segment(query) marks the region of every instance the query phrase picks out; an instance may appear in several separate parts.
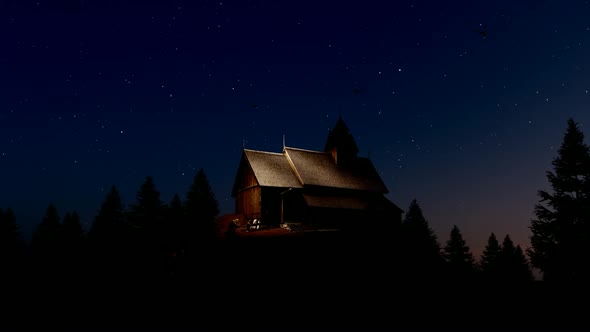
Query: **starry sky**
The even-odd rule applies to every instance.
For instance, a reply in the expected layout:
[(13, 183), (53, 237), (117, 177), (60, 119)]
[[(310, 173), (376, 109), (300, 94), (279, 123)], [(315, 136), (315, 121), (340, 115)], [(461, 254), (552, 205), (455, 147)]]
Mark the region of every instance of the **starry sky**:
[(528, 246), (529, 224), (539, 189), (548, 189), (545, 173), (559, 148), (569, 116), (585, 127), (590, 124), (590, 4), (586, 1), (356, 1), (196, 1), (162, 0), (44, 1), (0, 0), (0, 207), (12, 207), (27, 237), (52, 201), (61, 213), (77, 209), (84, 224), (89, 225), (111, 184), (117, 185), (126, 204), (134, 203), (136, 192), (146, 175), (153, 176), (165, 202), (175, 193), (184, 195), (198, 168), (204, 168), (224, 214), (234, 211), (231, 189), (243, 147), (280, 152), (284, 133), (288, 146), (322, 150), (328, 133), (341, 113), (355, 137), (362, 156), (370, 156), (390, 191), (388, 197), (404, 209), (417, 197), (430, 224), (444, 243), (453, 224), (458, 225), (472, 249), (478, 254), (491, 231), (502, 237), (508, 232), (518, 245)]

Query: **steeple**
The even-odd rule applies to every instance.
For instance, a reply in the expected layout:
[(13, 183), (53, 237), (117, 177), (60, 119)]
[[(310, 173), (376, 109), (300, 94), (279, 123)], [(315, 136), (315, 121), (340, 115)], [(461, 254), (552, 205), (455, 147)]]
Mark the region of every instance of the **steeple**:
[(331, 153), (336, 163), (340, 165), (343, 165), (356, 158), (359, 151), (358, 147), (354, 139), (347, 126), (344, 122), (341, 115), (340, 115), (335, 127), (329, 132), (324, 151)]

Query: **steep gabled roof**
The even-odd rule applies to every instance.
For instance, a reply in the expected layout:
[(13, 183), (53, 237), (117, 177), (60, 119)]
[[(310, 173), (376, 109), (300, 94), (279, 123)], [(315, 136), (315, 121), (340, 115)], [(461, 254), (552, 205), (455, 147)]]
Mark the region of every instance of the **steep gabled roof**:
[[(345, 166), (337, 165), (330, 153), (285, 147), (283, 153), (277, 153), (243, 149), (243, 162), (250, 166), (259, 185), (263, 187), (296, 188), (302, 188), (306, 186), (313, 186), (356, 190), (383, 193), (387, 194), (388, 190), (369, 159), (357, 157)], [(234, 185), (233, 195), (236, 191), (237, 181)]]
[(280, 153), (276, 153), (259, 151), (244, 149), (244, 156), (252, 169), (257, 180), (260, 186), (273, 187), (298, 188), (303, 188), (302, 184), (298, 179), (296, 175), (284, 154)]
[(300, 180), (306, 185), (358, 190), (385, 193), (389, 192), (369, 159), (365, 158), (356, 158), (350, 163), (343, 167), (336, 164), (330, 153), (321, 152), (285, 147), (285, 154), (291, 163)]

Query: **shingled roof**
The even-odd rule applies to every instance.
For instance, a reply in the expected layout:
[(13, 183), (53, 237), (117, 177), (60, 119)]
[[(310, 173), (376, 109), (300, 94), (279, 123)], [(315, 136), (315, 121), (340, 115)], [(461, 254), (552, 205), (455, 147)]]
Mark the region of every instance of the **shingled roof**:
[(354, 161), (348, 164), (344, 167), (336, 164), (330, 153), (321, 152), (292, 148), (285, 148), (285, 154), (291, 162), (304, 185), (349, 189), (376, 192), (385, 193), (389, 192), (369, 159), (356, 157)]
[(256, 178), (260, 186), (273, 187), (298, 188), (303, 188), (302, 184), (298, 179), (296, 175), (284, 154), (251, 150), (244, 149), (244, 154), (253, 171)]
[(286, 147), (283, 153), (274, 153), (244, 149), (244, 157), (252, 169), (259, 185), (268, 187), (301, 188), (305, 186), (314, 186), (357, 190), (384, 193), (389, 192), (369, 159), (359, 157), (345, 167), (336, 164), (330, 153), (291, 148)]

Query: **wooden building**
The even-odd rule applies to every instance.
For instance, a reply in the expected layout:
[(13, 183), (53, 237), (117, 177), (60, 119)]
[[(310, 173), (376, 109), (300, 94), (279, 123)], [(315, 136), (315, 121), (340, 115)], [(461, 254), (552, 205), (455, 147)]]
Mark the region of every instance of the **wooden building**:
[(284, 146), (282, 153), (269, 152), (244, 149), (240, 161), (232, 192), (235, 202), (235, 213), (243, 220), (261, 224), (267, 227), (278, 227), (285, 224), (299, 224), (313, 228), (336, 229), (353, 228), (372, 223), (400, 221), (403, 211), (386, 197), (388, 190), (370, 160), (358, 156), (358, 148), (344, 121), (340, 117), (335, 127), (329, 132), (324, 151), (314, 151)]

